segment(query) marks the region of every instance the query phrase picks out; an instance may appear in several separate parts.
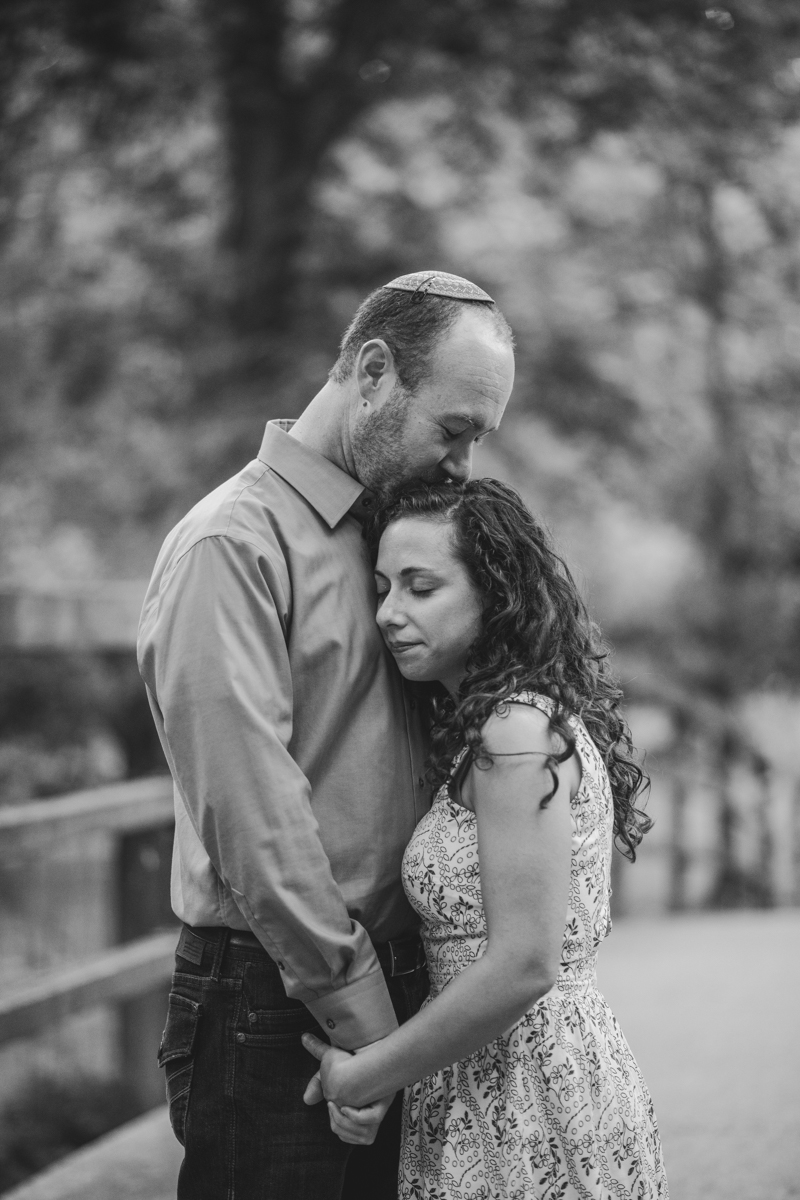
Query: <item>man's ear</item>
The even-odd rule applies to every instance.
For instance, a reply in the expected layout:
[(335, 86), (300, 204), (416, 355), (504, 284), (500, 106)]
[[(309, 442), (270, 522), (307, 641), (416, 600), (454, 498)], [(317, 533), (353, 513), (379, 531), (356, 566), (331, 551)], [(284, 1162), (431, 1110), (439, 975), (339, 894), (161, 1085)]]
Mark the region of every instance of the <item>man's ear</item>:
[(355, 378), (363, 408), (374, 404), (378, 406), (390, 395), (396, 381), (396, 374), (393, 354), (387, 344), (381, 339), (372, 339), (362, 346), (357, 357), (355, 368)]

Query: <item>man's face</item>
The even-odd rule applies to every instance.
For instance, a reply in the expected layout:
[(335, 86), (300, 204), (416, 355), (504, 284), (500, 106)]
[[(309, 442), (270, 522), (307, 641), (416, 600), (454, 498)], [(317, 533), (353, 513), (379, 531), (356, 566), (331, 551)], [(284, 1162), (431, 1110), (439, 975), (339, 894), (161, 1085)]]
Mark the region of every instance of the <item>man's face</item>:
[(471, 475), (473, 446), (498, 427), (510, 394), (514, 377), (513, 350), (501, 341), (487, 317), (467, 308), (454, 327), (443, 337), (432, 353), (427, 376), (412, 395), (396, 384), (385, 403), (358, 423), (352, 433), (354, 463), (359, 480), (381, 497), (413, 479), (434, 483), (447, 479), (466, 480)]

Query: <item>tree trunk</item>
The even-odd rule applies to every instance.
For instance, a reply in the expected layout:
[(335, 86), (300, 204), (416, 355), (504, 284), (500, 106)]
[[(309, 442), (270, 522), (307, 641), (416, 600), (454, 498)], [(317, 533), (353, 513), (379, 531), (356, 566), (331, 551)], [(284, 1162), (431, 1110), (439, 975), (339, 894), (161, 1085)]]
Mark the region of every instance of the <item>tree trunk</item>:
[(306, 239), (313, 204), (312, 191), (327, 151), (375, 96), (371, 84), (358, 73), (361, 66), (375, 55), (385, 37), (391, 37), (404, 8), (400, 0), (340, 0), (321, 16), (301, 22), (290, 11), (288, 0), (206, 0), (204, 12), (221, 84), (231, 183), (231, 216), (227, 233), (236, 268), (233, 320), (237, 332), (247, 337), (283, 331), (291, 324), (298, 255)]

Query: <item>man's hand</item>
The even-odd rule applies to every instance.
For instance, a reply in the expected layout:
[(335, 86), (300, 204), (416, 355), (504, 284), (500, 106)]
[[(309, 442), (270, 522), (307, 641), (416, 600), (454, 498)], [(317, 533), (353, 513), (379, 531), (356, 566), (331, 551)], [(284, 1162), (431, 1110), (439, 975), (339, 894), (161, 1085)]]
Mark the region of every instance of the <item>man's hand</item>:
[[(333, 1099), (328, 1098), (328, 1110), (332, 1130), (343, 1142), (359, 1145), (368, 1145), (374, 1142), (379, 1127), (395, 1096), (387, 1096), (361, 1109), (346, 1105), (339, 1106)], [(352, 1060), (352, 1055), (335, 1047), (330, 1046), (311, 1034), (304, 1034), (302, 1040), (304, 1047), (321, 1062), (321, 1069), (309, 1082), (304, 1095), (304, 1102), (309, 1105), (318, 1103), (328, 1095), (337, 1094), (343, 1083), (346, 1091), (346, 1082), (342, 1078), (346, 1071), (346, 1064)]]

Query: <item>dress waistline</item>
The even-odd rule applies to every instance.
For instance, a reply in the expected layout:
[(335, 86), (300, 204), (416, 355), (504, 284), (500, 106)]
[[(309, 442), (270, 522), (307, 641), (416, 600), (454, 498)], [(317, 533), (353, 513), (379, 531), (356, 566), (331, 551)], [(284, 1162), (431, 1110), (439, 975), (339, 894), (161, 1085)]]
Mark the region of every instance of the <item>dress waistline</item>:
[(549, 994), (560, 993), (567, 995), (584, 992), (590, 988), (597, 986), (597, 953), (561, 966), (556, 981)]

